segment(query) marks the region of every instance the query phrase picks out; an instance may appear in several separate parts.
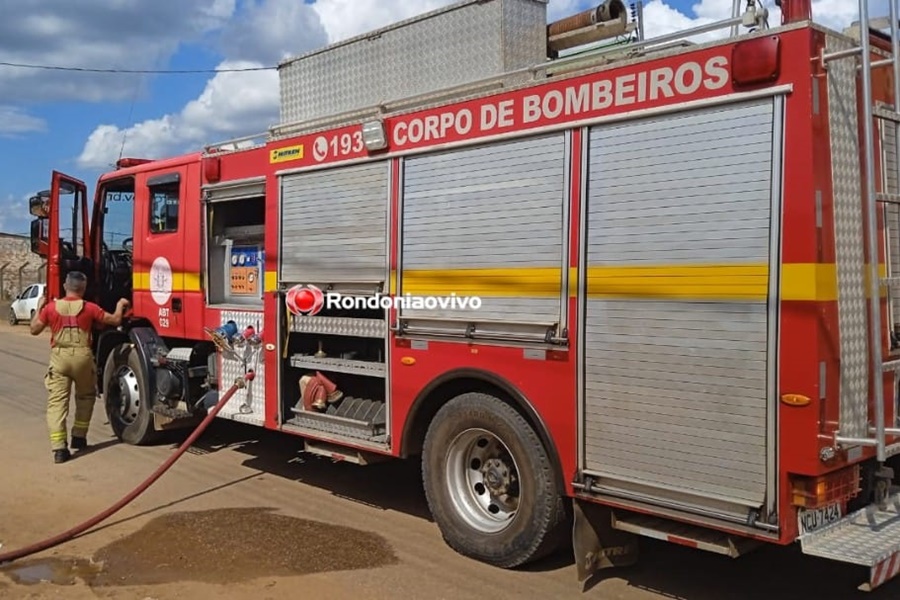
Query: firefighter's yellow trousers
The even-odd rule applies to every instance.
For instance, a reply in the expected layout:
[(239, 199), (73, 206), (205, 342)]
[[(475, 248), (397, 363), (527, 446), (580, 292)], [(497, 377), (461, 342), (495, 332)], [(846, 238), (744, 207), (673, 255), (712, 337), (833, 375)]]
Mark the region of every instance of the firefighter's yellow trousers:
[(60, 450), (68, 448), (66, 426), (69, 409), (69, 402), (72, 384), (75, 388), (75, 416), (72, 432), (73, 437), (86, 437), (89, 428), (96, 396), (96, 371), (91, 348), (52, 348), (49, 366), (45, 379), (45, 386), (48, 392), (47, 420), (52, 450)]

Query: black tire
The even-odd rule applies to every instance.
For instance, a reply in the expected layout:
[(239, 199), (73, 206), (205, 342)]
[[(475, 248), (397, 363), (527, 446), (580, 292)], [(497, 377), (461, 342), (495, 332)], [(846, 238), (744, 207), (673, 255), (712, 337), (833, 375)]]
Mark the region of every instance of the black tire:
[[(556, 469), (537, 434), (514, 408), (495, 397), (484, 393), (466, 393), (451, 400), (437, 412), (427, 431), (422, 458), (423, 483), (429, 507), (446, 543), (459, 554), (502, 568), (512, 568), (543, 558), (558, 548), (567, 533), (568, 514), (555, 477)], [(505, 489), (519, 492), (514, 514), (502, 525), (495, 515), (488, 515), (504, 503), (485, 486), (505, 481), (504, 468), (508, 473), (518, 472), (515, 483)], [(474, 429), (487, 431), (502, 443), (493, 445), (507, 452), (512, 461), (489, 457), (480, 443), (490, 438)], [(482, 481), (476, 467), (489, 470)], [(503, 492), (503, 488), (494, 485), (493, 491)], [(473, 444), (460, 445), (469, 437)], [(486, 506), (478, 504), (487, 497)]]
[(16, 315), (14, 309), (10, 308), (8, 319), (8, 321), (11, 326), (15, 326), (18, 324), (18, 320)]
[[(158, 439), (159, 432), (154, 429), (154, 419), (150, 409), (149, 394), (146, 382), (146, 374), (137, 350), (130, 344), (123, 344), (115, 348), (110, 354), (106, 362), (103, 375), (104, 402), (107, 416), (114, 433), (120, 441), (133, 445), (146, 445)], [(127, 410), (122, 410), (126, 405), (122, 395), (129, 393)]]

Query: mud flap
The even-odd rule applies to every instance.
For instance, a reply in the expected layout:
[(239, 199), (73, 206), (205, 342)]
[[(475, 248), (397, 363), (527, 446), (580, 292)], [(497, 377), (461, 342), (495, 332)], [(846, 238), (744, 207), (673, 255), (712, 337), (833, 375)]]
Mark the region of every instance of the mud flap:
[(612, 509), (606, 506), (580, 500), (576, 498), (573, 502), (574, 523), (573, 528), (573, 545), (578, 581), (583, 582), (600, 570), (615, 567), (627, 567), (635, 564), (638, 559), (638, 535), (614, 529), (612, 525)]

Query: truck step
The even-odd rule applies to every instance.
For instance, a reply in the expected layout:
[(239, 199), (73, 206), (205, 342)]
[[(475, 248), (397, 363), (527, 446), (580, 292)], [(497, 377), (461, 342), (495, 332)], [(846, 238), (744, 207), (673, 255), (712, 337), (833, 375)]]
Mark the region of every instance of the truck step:
[(341, 462), (346, 462), (363, 466), (380, 463), (389, 460), (388, 456), (366, 452), (327, 442), (307, 439), (304, 443), (304, 450), (311, 454), (324, 457)]
[(191, 418), (195, 415), (190, 411), (178, 408), (173, 408), (158, 404), (151, 407), (151, 412), (172, 419), (184, 419)]
[(612, 521), (613, 528), (643, 536), (735, 558), (744, 554), (760, 546), (761, 542), (734, 537), (728, 534), (692, 525), (660, 518), (634, 513), (613, 512)]
[(869, 581), (862, 584), (859, 589), (863, 591), (871, 591), (900, 574), (900, 492), (895, 491), (888, 499), (886, 508), (882, 510), (876, 505), (872, 505), (853, 513), (831, 525), (801, 537), (801, 546), (804, 554), (862, 566), (869, 568)]

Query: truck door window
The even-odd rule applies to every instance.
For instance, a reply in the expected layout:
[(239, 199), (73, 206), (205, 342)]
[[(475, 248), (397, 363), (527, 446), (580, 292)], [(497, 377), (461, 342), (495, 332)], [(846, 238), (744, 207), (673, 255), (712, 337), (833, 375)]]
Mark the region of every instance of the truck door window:
[(153, 178), (148, 183), (150, 194), (150, 232), (154, 234), (176, 232), (178, 228), (180, 197), (179, 178), (177, 173)]
[(123, 243), (132, 238), (133, 220), (134, 194), (131, 180), (116, 182), (105, 187), (102, 198), (103, 202), (102, 226), (102, 240), (107, 247), (116, 250), (121, 249)]

